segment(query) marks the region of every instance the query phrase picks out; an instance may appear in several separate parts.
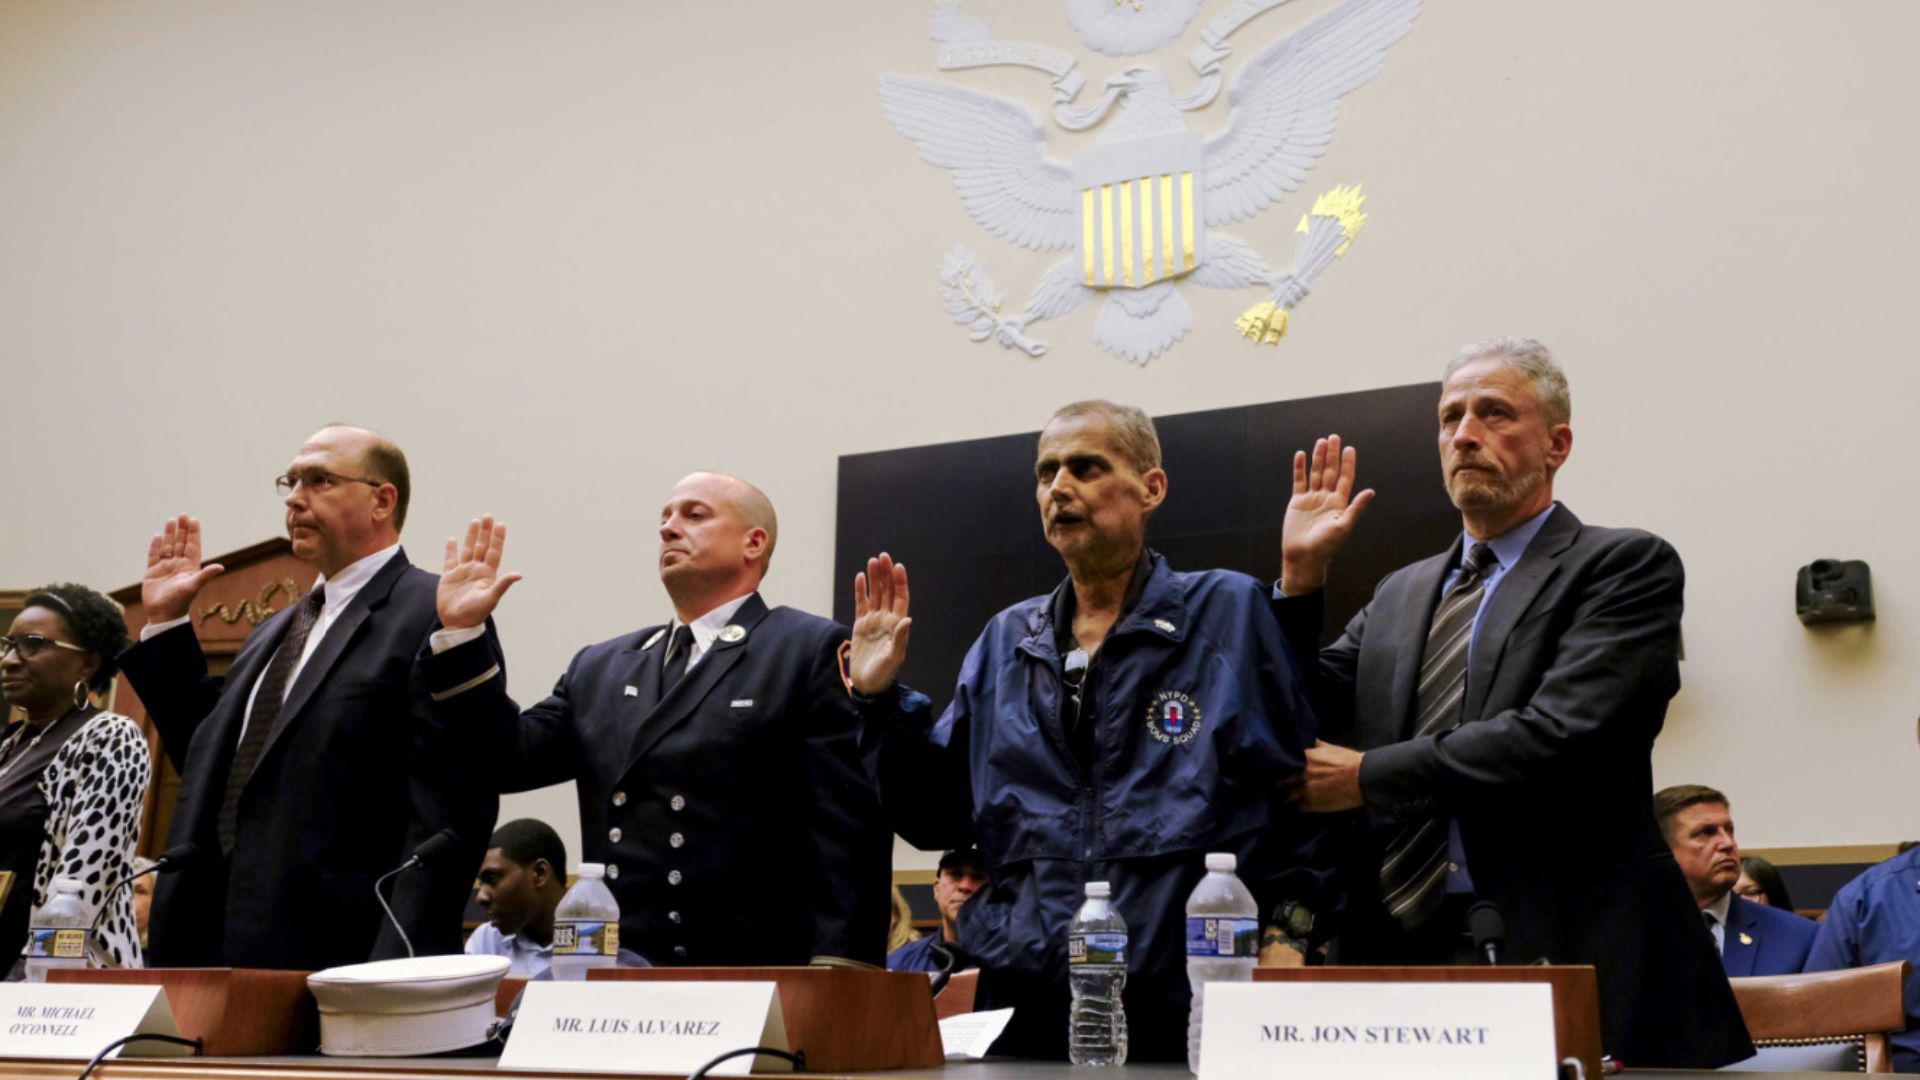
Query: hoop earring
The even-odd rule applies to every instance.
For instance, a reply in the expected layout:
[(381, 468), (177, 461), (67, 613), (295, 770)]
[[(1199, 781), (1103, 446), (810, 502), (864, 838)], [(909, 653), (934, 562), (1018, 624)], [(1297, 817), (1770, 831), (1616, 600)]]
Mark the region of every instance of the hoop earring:
[(91, 704), (90, 689), (85, 679), (75, 681), (73, 689), (73, 704), (75, 709), (83, 709)]

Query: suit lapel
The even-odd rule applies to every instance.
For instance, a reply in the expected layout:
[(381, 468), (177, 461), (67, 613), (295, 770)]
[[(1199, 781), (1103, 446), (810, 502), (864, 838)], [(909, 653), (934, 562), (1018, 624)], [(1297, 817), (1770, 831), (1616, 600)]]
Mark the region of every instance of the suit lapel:
[(328, 629), (297, 675), (279, 714), (260, 753), (260, 760), (264, 761), (330, 674), (373, 611), (384, 605), (394, 585), (410, 565), (403, 549), (396, 553), (354, 597), (348, 606)]
[(629, 757), (628, 768), (642, 758), (668, 733), (683, 723), (745, 651), (744, 647), (768, 609), (758, 593), (753, 593), (737, 610), (729, 624), (746, 632), (732, 641), (717, 637), (698, 663), (671, 689), (660, 695), (662, 662), (656, 658), (649, 664), (653, 671), (655, 703), (639, 726)]
[(1760, 946), (1758, 925), (1748, 910), (1743, 906), (1746, 902), (1736, 895), (1732, 901), (1724, 934), (1724, 967), (1728, 977), (1745, 977), (1753, 974)]
[(1403, 607), (1405, 617), (1391, 620), (1388, 645), (1396, 658), (1388, 716), (1394, 718), (1395, 728), (1382, 742), (1396, 742), (1408, 737), (1414, 717), (1418, 679), (1431, 620), (1438, 603), (1441, 587), (1449, 570), (1459, 562), (1460, 544), (1456, 541), (1447, 552), (1416, 565), (1410, 572)]
[(1580, 523), (1571, 511), (1557, 504), (1516, 565), (1502, 577), (1476, 629), (1468, 669), (1462, 722), (1478, 719), (1484, 708), (1494, 676), (1513, 630), (1559, 568), (1559, 559), (1578, 535)]

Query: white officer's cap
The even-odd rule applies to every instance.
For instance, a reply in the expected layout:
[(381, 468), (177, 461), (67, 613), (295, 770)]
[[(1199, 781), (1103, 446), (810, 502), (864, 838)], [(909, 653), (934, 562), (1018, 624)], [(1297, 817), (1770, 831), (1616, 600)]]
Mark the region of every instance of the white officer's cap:
[(511, 962), (503, 956), (445, 955), (381, 961), (332, 968), (309, 975), (308, 983), (318, 1005), (321, 1025), (321, 1052), (328, 1055), (386, 1057), (418, 1056), (457, 1050), (484, 1042), (495, 1016), (495, 993)]

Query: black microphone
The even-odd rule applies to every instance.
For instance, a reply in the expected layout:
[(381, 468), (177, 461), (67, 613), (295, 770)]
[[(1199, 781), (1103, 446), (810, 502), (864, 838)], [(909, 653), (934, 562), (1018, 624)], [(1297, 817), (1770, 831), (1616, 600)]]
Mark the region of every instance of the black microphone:
[(404, 872), (432, 861), (453, 849), (460, 843), (460, 836), (453, 828), (445, 828), (419, 844), (401, 865), (377, 879), (373, 887), (375, 895), (389, 921), (401, 938), (410, 959), (416, 955), (409, 937), (389, 905), (381, 889), (388, 880)]
[(1504, 946), (1507, 931), (1504, 918), (1498, 906), (1491, 901), (1481, 900), (1470, 907), (1466, 915), (1467, 926), (1476, 953), (1484, 956), (1488, 965), (1499, 965), (1499, 950)]
[(158, 857), (148, 869), (125, 875), (103, 891), (101, 904), (90, 924), (87, 941), (92, 941), (116, 891), (147, 875), (176, 871), (197, 859), (198, 847), (195, 843), (187, 842), (170, 849)]

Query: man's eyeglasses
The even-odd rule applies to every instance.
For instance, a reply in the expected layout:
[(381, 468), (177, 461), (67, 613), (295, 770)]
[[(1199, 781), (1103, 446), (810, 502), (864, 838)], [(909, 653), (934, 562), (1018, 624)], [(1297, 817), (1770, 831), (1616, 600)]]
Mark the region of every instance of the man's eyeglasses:
[(14, 637), (0, 636), (0, 658), (4, 658), (9, 652), (17, 651), (22, 660), (32, 660), (51, 647), (63, 649), (84, 654), (89, 650), (73, 644), (53, 639), (39, 634), (30, 633)]
[(377, 488), (384, 485), (385, 481), (343, 475), (316, 468), (281, 475), (274, 479), (276, 491), (283, 497), (292, 494), (297, 487), (303, 487), (311, 494), (325, 492), (342, 483), (362, 483)]

